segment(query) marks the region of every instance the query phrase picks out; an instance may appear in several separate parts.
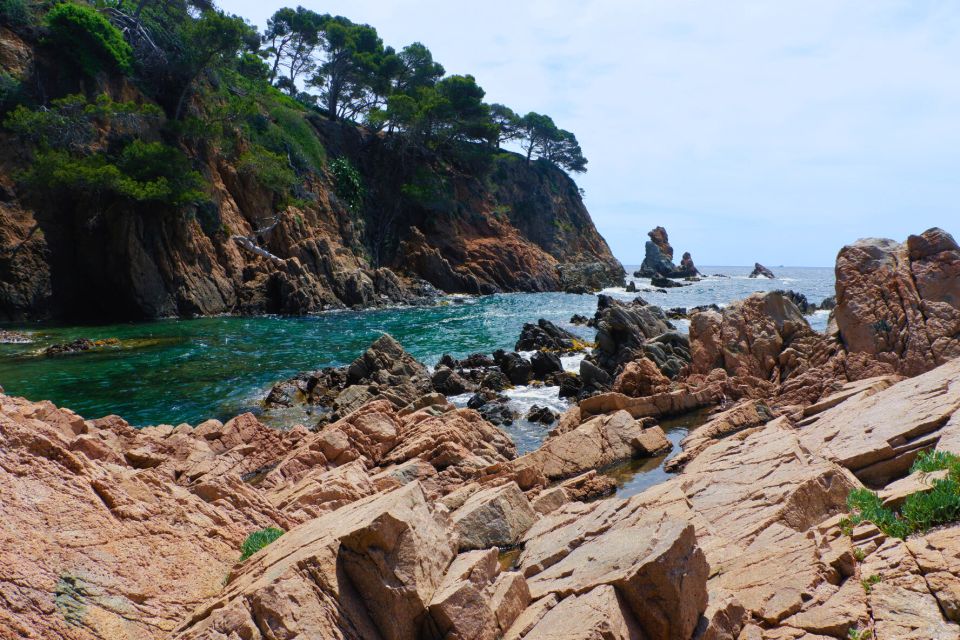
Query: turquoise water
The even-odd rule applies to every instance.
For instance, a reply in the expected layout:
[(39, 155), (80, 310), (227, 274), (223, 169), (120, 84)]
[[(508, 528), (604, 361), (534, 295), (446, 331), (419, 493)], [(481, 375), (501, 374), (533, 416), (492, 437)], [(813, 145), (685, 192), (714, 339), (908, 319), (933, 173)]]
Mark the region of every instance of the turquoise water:
[[(8, 327), (31, 332), (33, 345), (0, 345), (0, 384), (7, 393), (67, 406), (88, 418), (117, 413), (135, 425), (197, 423), (210, 417), (224, 419), (246, 410), (255, 410), (272, 383), (301, 371), (350, 363), (383, 331), (395, 336), (414, 356), (431, 365), (445, 352), (456, 356), (512, 348), (524, 323), (546, 318), (592, 339), (593, 330), (568, 324), (571, 314), (593, 315), (596, 304), (595, 295), (543, 294), (511, 294), (474, 298), (445, 298), (441, 306), (330, 313), (307, 317), (225, 317), (83, 327), (30, 326)], [(778, 280), (747, 280), (748, 267), (703, 267), (704, 272), (730, 274), (731, 278), (714, 278), (666, 293), (639, 291), (647, 301), (667, 307), (729, 302), (758, 290), (793, 288), (818, 303), (833, 291), (833, 270), (808, 268), (774, 269)], [(94, 339), (118, 338), (122, 347), (52, 358), (36, 355), (41, 348), (83, 337)], [(607, 293), (626, 300), (635, 296), (613, 288)], [(826, 325), (826, 315), (809, 318), (818, 329)], [(636, 281), (642, 290), (648, 281)]]

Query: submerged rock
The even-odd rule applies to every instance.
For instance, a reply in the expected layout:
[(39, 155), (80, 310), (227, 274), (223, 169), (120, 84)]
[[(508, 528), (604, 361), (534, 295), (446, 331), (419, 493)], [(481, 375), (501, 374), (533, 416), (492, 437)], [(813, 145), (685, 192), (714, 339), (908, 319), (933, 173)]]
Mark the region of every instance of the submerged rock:
[(79, 338), (69, 343), (56, 344), (46, 347), (41, 354), (47, 357), (52, 357), (80, 353), (88, 351), (95, 350), (120, 347), (120, 341), (115, 338), (93, 340), (86, 338)]
[(32, 338), (28, 334), (20, 332), (0, 329), (0, 344), (27, 344), (33, 342)]

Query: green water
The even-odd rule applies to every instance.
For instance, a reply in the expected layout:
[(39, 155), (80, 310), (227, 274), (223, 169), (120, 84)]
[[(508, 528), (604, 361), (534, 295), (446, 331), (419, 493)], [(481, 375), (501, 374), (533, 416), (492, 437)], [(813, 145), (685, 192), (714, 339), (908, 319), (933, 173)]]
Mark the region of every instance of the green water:
[[(350, 363), (383, 331), (392, 334), (414, 356), (432, 365), (444, 352), (459, 356), (501, 348), (512, 349), (524, 323), (544, 317), (592, 338), (592, 331), (570, 326), (567, 321), (574, 312), (592, 316), (597, 301), (593, 295), (544, 294), (512, 294), (473, 298), (450, 298), (440, 306), (352, 312), (338, 312), (306, 317), (224, 317), (85, 327), (27, 327), (36, 342), (28, 345), (0, 345), (0, 384), (8, 394), (52, 401), (90, 418), (114, 413), (136, 425), (196, 423), (208, 418), (226, 419), (242, 411), (256, 409), (272, 383), (301, 371)], [(94, 339), (118, 338), (122, 347), (51, 358), (36, 353), (50, 344), (67, 342), (82, 337)]]

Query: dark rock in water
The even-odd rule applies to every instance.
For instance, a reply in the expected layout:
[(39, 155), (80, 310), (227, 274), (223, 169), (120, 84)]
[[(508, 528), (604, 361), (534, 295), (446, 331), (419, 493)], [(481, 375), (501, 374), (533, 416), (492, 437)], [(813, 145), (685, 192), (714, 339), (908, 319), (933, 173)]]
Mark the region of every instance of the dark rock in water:
[(562, 264), (557, 267), (560, 283), (560, 289), (569, 293), (588, 293), (602, 289), (606, 287), (619, 286), (623, 281), (625, 272), (622, 266), (614, 261), (608, 262), (597, 262), (572, 263)]
[(731, 278), (728, 275), (715, 273), (716, 274), (712, 274), (712, 277), (723, 278)]
[(598, 296), (598, 312), (595, 317), (597, 330), (596, 345), (593, 354), (597, 365), (610, 376), (615, 375), (619, 367), (641, 355), (643, 344), (648, 340), (674, 329), (661, 309), (656, 306), (647, 304), (640, 300), (626, 305), (606, 296)]
[(494, 355), (494, 359), (500, 369), (507, 377), (512, 385), (524, 385), (529, 382), (532, 370), (531, 362), (517, 353), (513, 352), (507, 353), (499, 349)]
[(749, 276), (751, 278), (764, 277), (770, 279), (775, 279), (776, 276), (767, 268), (759, 263), (755, 263), (754, 269)]
[(477, 392), (468, 400), (467, 407), (471, 409), (477, 410), (484, 405), (490, 402), (507, 402), (507, 397), (490, 390), (481, 390)]
[(439, 366), (435, 371), (432, 377), (432, 382), (434, 390), (440, 393), (448, 396), (453, 395), (458, 395), (475, 390), (476, 386), (461, 376), (455, 371), (445, 366)]
[(698, 275), (699, 273), (693, 262), (690, 252), (685, 252), (682, 257), (679, 269), (682, 272), (688, 274), (688, 277), (692, 277)]
[(491, 423), (498, 426), (507, 426), (512, 425), (516, 415), (504, 402), (492, 401), (484, 404), (477, 409), (478, 413), (486, 420)]
[(682, 279), (686, 282), (701, 282), (702, 280), (701, 278), (694, 276), (690, 277), (686, 277)]
[(278, 383), (271, 390), (264, 402), (264, 408), (288, 407), (300, 404), (323, 407), (329, 409), (328, 419), (335, 420), (348, 414), (375, 398), (388, 399), (396, 408), (402, 408), (421, 397), (434, 391), (430, 374), (426, 367), (407, 353), (397, 341), (385, 333), (379, 338), (359, 357), (347, 367), (333, 368), (302, 374)]
[(476, 353), (468, 356), (459, 362), (460, 368), (486, 368), (496, 366), (496, 364), (490, 356), (480, 353)]
[(833, 310), (836, 306), (836, 296), (831, 296), (824, 299), (819, 306), (820, 309), (829, 310)]
[(579, 396), (583, 389), (583, 384), (579, 376), (571, 373), (566, 373), (561, 375), (558, 381), (559, 393), (559, 398), (574, 398)]
[(429, 376), (426, 367), (406, 352), (400, 344), (389, 334), (385, 334), (379, 338), (358, 358), (351, 363), (347, 369), (348, 382), (355, 384), (359, 382), (371, 380), (388, 383), (393, 379)]
[(585, 359), (580, 363), (580, 380), (582, 384), (582, 388), (581, 393), (589, 393), (609, 390), (612, 384), (613, 380), (612, 376), (601, 368), (589, 360)]
[(651, 277), (651, 284), (656, 287), (667, 288), (674, 288), (688, 286), (690, 286), (659, 275), (655, 275)]
[(536, 379), (542, 380), (551, 374), (563, 371), (562, 363), (560, 359), (556, 354), (542, 351), (537, 351), (531, 358), (530, 362), (532, 367), (533, 377)]
[(791, 290), (777, 290), (776, 293), (778, 293), (790, 300), (798, 307), (803, 315), (809, 315), (813, 313), (817, 310), (817, 305), (808, 301), (805, 295)]
[(540, 319), (536, 325), (528, 323), (524, 324), (519, 338), (515, 346), (515, 350), (522, 351), (540, 350), (544, 349), (563, 352), (581, 350), (584, 346), (582, 340), (572, 333), (556, 326), (548, 320)]
[(526, 419), (531, 422), (535, 422), (543, 424), (553, 424), (559, 416), (547, 407), (543, 407), (538, 405), (533, 405), (527, 414)]
[(501, 370), (492, 369), (485, 374), (480, 383), (480, 388), (495, 391), (501, 391), (511, 386), (510, 381)]
[(576, 325), (586, 325), (590, 322), (590, 318), (580, 314), (574, 314), (570, 319), (570, 323)]
[(449, 354), (443, 354), (439, 360), (438, 366), (445, 366), (451, 369), (457, 369), (461, 367), (460, 363), (454, 358)]
[(102, 348), (120, 346), (119, 340), (112, 338), (100, 340), (93, 340), (85, 338), (79, 338), (69, 343), (57, 344), (52, 345), (44, 349), (42, 353), (47, 357), (52, 357), (79, 353)]
[(32, 342), (32, 339), (26, 334), (14, 331), (9, 331), (0, 329), (0, 344), (27, 344)]
[(636, 283), (632, 280), (625, 286), (625, 291), (629, 293), (633, 293), (637, 292), (637, 290)]
[(686, 308), (682, 307), (673, 307), (665, 311), (666, 316), (670, 319), (686, 319), (688, 316), (688, 312)]

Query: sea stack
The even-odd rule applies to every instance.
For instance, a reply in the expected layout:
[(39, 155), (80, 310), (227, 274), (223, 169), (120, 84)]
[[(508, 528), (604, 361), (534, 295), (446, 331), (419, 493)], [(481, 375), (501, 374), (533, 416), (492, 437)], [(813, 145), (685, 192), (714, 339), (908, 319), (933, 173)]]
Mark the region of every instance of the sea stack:
[(669, 243), (668, 235), (666, 229), (660, 225), (648, 232), (649, 239), (645, 245), (645, 257), (639, 271), (635, 272), (635, 277), (643, 277), (650, 278), (657, 276), (672, 278), (679, 278), (692, 277), (699, 274), (688, 251), (684, 253), (679, 267), (673, 263), (674, 250)]

